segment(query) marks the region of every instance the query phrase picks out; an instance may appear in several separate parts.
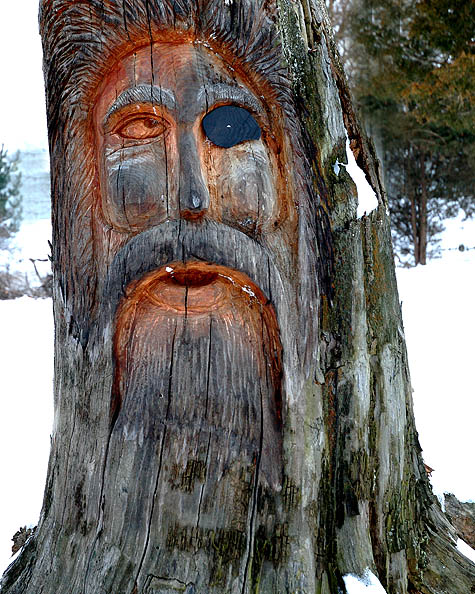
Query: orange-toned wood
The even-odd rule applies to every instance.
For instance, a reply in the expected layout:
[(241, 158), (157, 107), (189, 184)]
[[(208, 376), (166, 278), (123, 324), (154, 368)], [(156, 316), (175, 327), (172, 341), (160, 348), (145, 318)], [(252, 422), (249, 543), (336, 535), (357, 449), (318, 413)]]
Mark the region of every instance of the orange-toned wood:
[[(191, 366), (173, 370), (176, 376), (191, 374), (188, 392), (177, 395), (181, 406), (187, 408), (190, 404), (196, 415), (211, 427), (229, 430), (237, 435), (260, 434), (265, 453), (261, 453), (259, 444), (254, 454), (260, 458), (267, 484), (279, 489), (281, 460), (281, 379), (282, 375), (281, 348), (277, 319), (273, 308), (259, 288), (243, 273), (226, 267), (200, 262), (173, 262), (131, 284), (117, 312), (114, 344), (115, 368), (112, 414), (116, 420), (122, 406), (127, 407), (127, 396), (138, 375), (141, 384), (152, 399), (159, 390), (164, 400), (172, 398), (170, 384), (160, 389), (149, 381), (159, 366), (164, 367), (171, 383), (176, 346), (183, 340), (186, 344)], [(245, 420), (236, 414), (236, 420), (219, 418), (223, 407), (234, 412), (241, 405), (246, 408)], [(242, 373), (248, 374), (257, 390), (249, 394), (236, 387), (242, 384)], [(205, 360), (193, 356), (193, 348), (200, 352), (200, 344), (204, 340), (208, 346)], [(215, 403), (208, 402), (210, 395), (210, 380), (215, 382)], [(217, 362), (223, 355), (229, 366), (228, 370), (220, 369)], [(212, 370), (218, 374), (213, 381)], [(206, 385), (206, 394), (200, 393)], [(199, 383), (206, 375), (206, 382)]]
[[(120, 60), (105, 81), (94, 111), (97, 159), (100, 169), (101, 201), (104, 220), (116, 230), (132, 234), (169, 219), (183, 217), (194, 220), (204, 217), (238, 228), (249, 234), (272, 232), (284, 222), (289, 230), (295, 223), (292, 189), (285, 178), (275, 137), (279, 130), (273, 123), (267, 103), (244, 84), (242, 77), (222, 59), (201, 44), (159, 42), (150, 47), (140, 48)], [(262, 138), (226, 149), (216, 146), (205, 137), (201, 124), (202, 119), (211, 109), (224, 104), (242, 105), (251, 111), (262, 129)], [(278, 146), (284, 145), (280, 137)]]

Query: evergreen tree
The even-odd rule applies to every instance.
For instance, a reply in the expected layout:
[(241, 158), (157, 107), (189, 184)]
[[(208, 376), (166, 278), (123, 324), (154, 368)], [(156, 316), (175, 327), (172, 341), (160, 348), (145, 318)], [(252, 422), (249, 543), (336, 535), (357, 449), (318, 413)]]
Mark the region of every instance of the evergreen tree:
[(14, 232), (18, 231), (22, 213), (20, 189), (21, 181), (21, 174), (17, 172), (19, 157), (19, 153), (12, 159), (8, 157), (8, 154), (2, 145), (0, 152), (0, 242), (11, 236)]
[(473, 203), (474, 167), (474, 84), (475, 64), (471, 34), (473, 30), (473, 4), (468, 0), (449, 2), (445, 0), (420, 0), (414, 3), (402, 0), (354, 0), (350, 11), (351, 33), (354, 39), (350, 73), (357, 98), (364, 113), (367, 125), (379, 142), (392, 218), (394, 245), (400, 257), (405, 261), (412, 255), (414, 264), (424, 264), (437, 242), (436, 235), (443, 229), (442, 220), (457, 215), (461, 208), (469, 217), (475, 210)]

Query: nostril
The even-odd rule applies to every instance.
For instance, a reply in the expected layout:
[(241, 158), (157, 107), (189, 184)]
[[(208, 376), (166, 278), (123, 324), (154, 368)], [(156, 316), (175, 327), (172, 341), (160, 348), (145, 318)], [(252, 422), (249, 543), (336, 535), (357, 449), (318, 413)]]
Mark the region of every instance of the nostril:
[(191, 203), (194, 209), (198, 209), (202, 207), (202, 200), (200, 196), (195, 192), (192, 191), (191, 194), (190, 199), (191, 197)]

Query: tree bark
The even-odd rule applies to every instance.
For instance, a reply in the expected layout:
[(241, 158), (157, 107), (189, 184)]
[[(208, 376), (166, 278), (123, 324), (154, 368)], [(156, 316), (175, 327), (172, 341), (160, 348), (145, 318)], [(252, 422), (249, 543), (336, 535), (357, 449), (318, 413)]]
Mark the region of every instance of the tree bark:
[[(416, 267), (419, 263), (420, 254), (419, 251), (419, 236), (417, 220), (417, 212), (416, 197), (413, 188), (408, 182), (406, 185), (406, 191), (408, 191), (411, 207), (411, 225), (413, 241), (414, 255), (414, 264)], [(408, 173), (408, 168), (406, 163), (406, 170)]]
[(426, 169), (426, 156), (424, 152), (421, 152), (420, 157), (420, 177), (421, 189), (420, 212), (420, 227), (419, 250), (419, 263), (425, 266), (426, 262), (428, 227), (427, 198), (427, 181), (425, 167)]
[(473, 548), (475, 547), (475, 502), (461, 502), (452, 494), (444, 493), (445, 512), (451, 523), (457, 531), (457, 535), (469, 545)]
[[(415, 429), (406, 353), (393, 262), (386, 199), (373, 149), (364, 138), (355, 117), (322, 1), (117, 0), (100, 1), (42, 0), (40, 19), (44, 50), (52, 177), (55, 340), (55, 424), (43, 507), (38, 528), (2, 578), (2, 592), (38, 594), (239, 593), (345, 593), (344, 575), (374, 573), (389, 594), (470, 592), (475, 567), (455, 549), (455, 535), (430, 490)], [(380, 202), (378, 210), (358, 220), (356, 187), (345, 171), (335, 174), (335, 161), (345, 162), (346, 135)], [(243, 111), (217, 111), (227, 105)]]

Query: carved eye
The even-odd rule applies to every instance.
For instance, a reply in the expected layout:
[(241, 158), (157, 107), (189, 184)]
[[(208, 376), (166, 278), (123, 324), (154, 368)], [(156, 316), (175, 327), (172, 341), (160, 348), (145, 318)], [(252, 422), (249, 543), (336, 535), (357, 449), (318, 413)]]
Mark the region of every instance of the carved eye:
[(247, 140), (255, 140), (260, 138), (261, 130), (258, 124), (250, 112), (244, 108), (232, 105), (226, 105), (218, 107), (210, 112), (203, 118), (202, 123), (204, 131), (209, 140), (219, 147), (228, 148)]
[(160, 118), (150, 115), (142, 115), (131, 119), (130, 119), (116, 128), (114, 132), (124, 138), (142, 140), (156, 138), (164, 133), (167, 127), (164, 121)]

